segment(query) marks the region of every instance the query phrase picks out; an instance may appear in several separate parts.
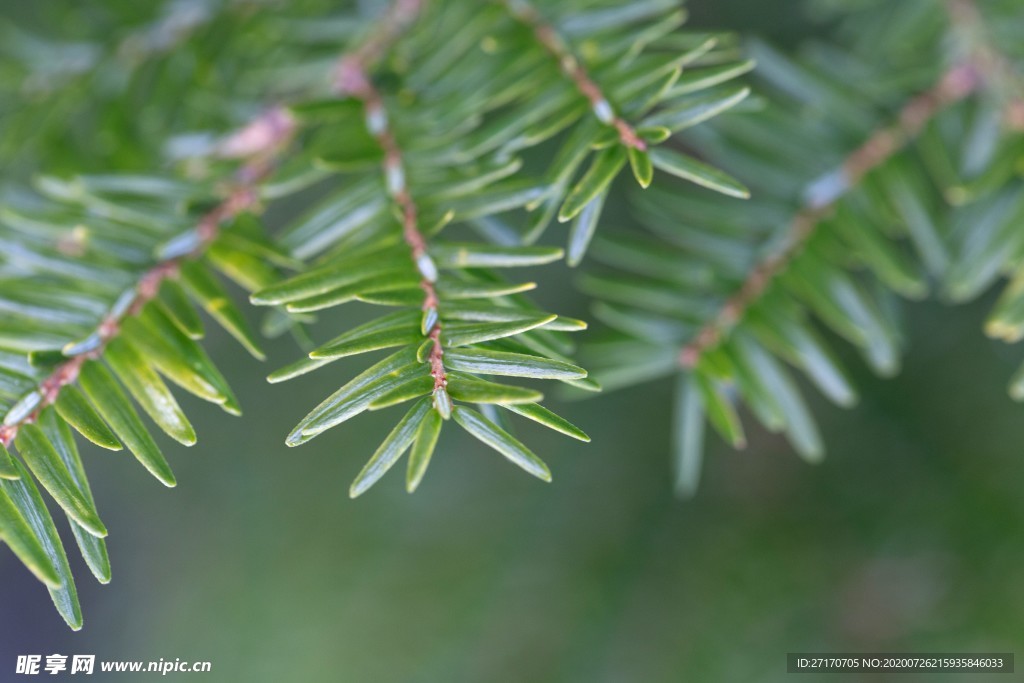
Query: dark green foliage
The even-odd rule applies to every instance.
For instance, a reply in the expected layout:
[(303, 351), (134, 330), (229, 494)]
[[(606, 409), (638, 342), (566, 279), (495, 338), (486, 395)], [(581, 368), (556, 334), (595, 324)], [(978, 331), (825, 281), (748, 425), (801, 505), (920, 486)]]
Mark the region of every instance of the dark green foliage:
[[(268, 376), (276, 384), (355, 356), (364, 367), (299, 421), (285, 442), (296, 447), (367, 411), (396, 408), (395, 425), (349, 488), (353, 498), (365, 492), (408, 452), (406, 489), (420, 486), (445, 426), (453, 424), (532, 475), (549, 482), (550, 468), (512, 433), (513, 414), (585, 443), (586, 433), (540, 404), (545, 392), (517, 382), (544, 379), (590, 393), (672, 376), (678, 490), (692, 495), (699, 479), (705, 422), (736, 448), (746, 444), (741, 405), (812, 463), (824, 456), (823, 443), (791, 369), (841, 406), (855, 403), (856, 393), (830, 347), (836, 335), (857, 347), (873, 370), (886, 376), (899, 370), (901, 338), (897, 297), (918, 299), (933, 291), (954, 302), (977, 296), (1005, 273), (1011, 279), (985, 330), (1012, 343), (1024, 336), (1023, 121), (1021, 10), (1012, 0), (950, 3), (951, 19), (926, 0), (813, 3), (835, 28), (834, 39), (788, 56), (765, 44), (682, 30), (687, 13), (670, 0), (479, 1), (362, 3), (335, 16), (333, 3), (305, 0), (275, 10), (235, 2), (173, 3), (155, 13), (118, 0), (108, 10), (126, 30), (113, 44), (40, 44), (12, 27), (0, 89), (7, 103), (19, 84), (44, 83), (45, 98), (0, 109), (0, 155), (8, 158), (0, 214), (0, 536), (50, 590), (61, 614), (76, 629), (82, 621), (67, 560), (36, 480), (66, 514), (86, 563), (100, 582), (110, 581), (105, 534), (70, 430), (109, 450), (127, 449), (164, 485), (174, 486), (174, 474), (136, 407), (172, 439), (191, 447), (197, 436), (166, 381), (237, 416), (241, 405), (201, 345), (208, 317), (261, 360), (261, 337), (293, 333), (306, 355)], [(584, 270), (577, 279), (602, 330), (583, 352), (599, 382), (576, 362), (573, 334), (588, 323), (541, 309), (524, 294), (537, 286), (513, 269), (550, 267), (561, 259)], [(76, 133), (65, 143), (47, 122), (29, 144), (18, 144), (34, 117), (65, 106), (117, 140), (102, 155)], [(375, 316), (326, 340), (308, 340), (303, 323), (359, 307)], [(627, 209), (643, 229), (611, 229), (601, 217), (618, 203), (622, 186), (630, 197)], [(232, 291), (236, 286), (266, 313), (258, 327)], [(287, 226), (269, 236), (260, 215), (269, 206)], [(152, 120), (179, 108), (187, 114), (173, 127)], [(741, 80), (758, 62), (756, 98)], [(40, 175), (28, 191), (27, 172), (36, 169), (73, 176)], [(1010, 391), (1024, 400), (1024, 368)], [(149, 66), (164, 73), (147, 93)]]
[[(77, 629), (81, 622), (75, 589), (52, 521), (31, 479), (35, 479), (67, 514), (75, 539), (90, 569), (103, 584), (110, 580), (110, 566), (103, 538), (108, 533), (97, 514), (86, 475), (71, 434), (72, 427), (94, 443), (114, 451), (126, 447), (160, 482), (172, 487), (176, 481), (168, 463), (130, 399), (134, 399), (157, 426), (185, 445), (193, 445), (197, 437), (162, 377), (237, 414), (237, 401), (193, 337), (201, 337), (196, 306), (217, 308), (215, 319), (234, 333), (246, 324), (212, 272), (232, 273), (213, 260), (198, 259), (194, 250), (169, 259), (158, 256), (166, 242), (201, 218), (199, 211), (179, 201), (185, 197), (199, 203), (213, 199), (195, 186), (162, 178), (85, 176), (68, 183), (44, 176), (37, 185), (42, 196), (12, 195), (4, 206), (0, 231), (5, 244), (0, 300), (5, 309), (0, 366), (5, 381), (0, 396), (4, 440), (28, 469), (10, 461), (5, 449), (3, 466), (11, 512), (1, 535), (42, 579), (53, 584), (54, 599), (67, 622)], [(210, 239), (226, 258), (242, 252), (243, 227), (231, 223)], [(185, 295), (175, 281), (179, 278), (202, 282)]]
[[(925, 2), (871, 3), (861, 11), (842, 15), (839, 44), (812, 44), (795, 60), (760, 42), (751, 46), (765, 102), (692, 131), (691, 143), (702, 156), (749, 182), (753, 199), (743, 206), (683, 187), (635, 193), (633, 207), (647, 233), (608, 232), (597, 238), (593, 255), (605, 266), (582, 277), (580, 287), (598, 300), (592, 314), (610, 330), (586, 354), (606, 390), (672, 375), (678, 385), (674, 424), (678, 490), (692, 495), (698, 482), (705, 418), (726, 441), (740, 448), (746, 443), (736, 407), (742, 403), (767, 430), (785, 432), (796, 451), (812, 462), (823, 456), (823, 443), (786, 365), (801, 371), (816, 388), (839, 405), (853, 405), (857, 395), (819, 329), (823, 326), (858, 348), (874, 371), (887, 376), (899, 370), (902, 343), (896, 295), (917, 300), (933, 292), (954, 302), (977, 296), (1003, 273), (1016, 274), (1020, 258), (1022, 128), (1013, 118), (1024, 81), (1014, 67), (1021, 46), (998, 41), (1005, 20), (1019, 27), (1024, 18), (1017, 7), (992, 7), (991, 15), (966, 14), (951, 21)], [(1014, 317), (1022, 292), (1012, 282), (985, 328), (993, 336), (1016, 342), (1022, 322)], [(818, 3), (831, 19), (841, 3)], [(921, 43), (908, 49), (906, 35), (914, 35)], [(958, 46), (950, 55), (947, 40)]]

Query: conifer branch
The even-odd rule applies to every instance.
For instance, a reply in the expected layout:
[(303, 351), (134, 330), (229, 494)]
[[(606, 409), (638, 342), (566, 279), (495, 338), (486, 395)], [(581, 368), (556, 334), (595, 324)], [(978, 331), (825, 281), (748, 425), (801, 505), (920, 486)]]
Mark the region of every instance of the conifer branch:
[[(692, 132), (692, 147), (751, 183), (753, 202), (745, 207), (690, 193), (653, 188), (635, 196), (634, 204), (649, 235), (600, 235), (593, 256), (608, 269), (581, 277), (580, 288), (598, 299), (592, 313), (609, 331), (583, 351), (597, 378), (608, 391), (672, 375), (676, 381), (673, 446), (679, 492), (692, 496), (699, 480), (706, 423), (737, 449), (747, 442), (738, 406), (744, 406), (769, 433), (785, 433), (796, 453), (811, 463), (824, 457), (824, 442), (789, 372), (797, 369), (829, 400), (845, 408), (857, 402), (857, 391), (818, 328), (827, 329), (854, 345), (877, 374), (890, 376), (899, 369), (902, 338), (895, 295), (920, 300), (935, 285), (950, 302), (971, 299), (1004, 274), (1012, 278), (985, 326), (989, 335), (1016, 342), (1024, 337), (1019, 223), (1024, 204), (1019, 182), (1020, 137), (1014, 122), (1020, 54), (1012, 39), (1019, 16), (997, 2), (981, 16), (969, 2), (950, 2), (951, 19), (917, 27), (928, 3), (870, 0), (842, 20), (839, 32), (851, 42), (836, 49), (813, 42), (798, 60), (755, 41), (748, 49), (771, 93), (761, 107)], [(1024, 368), (1010, 383), (1013, 398), (1024, 397)], [(645, 137), (655, 117), (642, 123)]]
[(1024, 84), (1008, 59), (988, 39), (982, 16), (973, 0), (949, 0), (946, 5), (952, 28), (965, 35), (969, 47), (963, 61), (946, 71), (935, 86), (908, 102), (900, 112), (895, 123), (876, 131), (833, 172), (826, 174), (810, 184), (804, 198), (804, 205), (794, 218), (786, 246), (757, 265), (716, 316), (699, 331), (691, 342), (684, 347), (678, 360), (683, 368), (693, 368), (705, 351), (716, 346), (752, 303), (758, 299), (772, 281), (801, 250), (802, 246), (814, 233), (819, 223), (831, 214), (836, 202), (857, 186), (866, 174), (882, 165), (914, 139), (937, 114), (974, 93), (983, 85), (993, 86), (1008, 96), (1003, 116), (1010, 129), (1024, 129)]
[(553, 26), (546, 22), (538, 9), (527, 0), (501, 0), (502, 3), (515, 18), (530, 28), (538, 42), (558, 63), (565, 76), (572, 81), (577, 90), (590, 102), (593, 113), (603, 124), (612, 126), (617, 130), (621, 142), (625, 147), (643, 151), (647, 150), (647, 144), (637, 133), (634, 127), (620, 115), (599, 86), (595, 83), (572, 50), (565, 38), (559, 34)]
[[(65, 351), (71, 358), (57, 366), (37, 387), (9, 411), (4, 424), (0, 426), (0, 445), (11, 446), (21, 425), (36, 421), (42, 409), (56, 401), (63, 387), (75, 381), (83, 364), (87, 361), (102, 357), (107, 344), (120, 333), (123, 319), (138, 313), (146, 303), (155, 298), (164, 279), (177, 277), (182, 263), (200, 257), (219, 235), (220, 227), (243, 213), (255, 210), (260, 206), (259, 185), (272, 174), (279, 156), (287, 147), (295, 132), (297, 123), (286, 108), (275, 106), (225, 137), (215, 153), (222, 158), (247, 160), (237, 169), (230, 189), (223, 200), (199, 219), (193, 234), (179, 246), (165, 252), (162, 259), (139, 277), (137, 285), (126, 292), (83, 344), (69, 344)], [(423, 4), (423, 0), (396, 0), (359, 46), (339, 59), (337, 70), (340, 91), (346, 78), (365, 78), (364, 69), (379, 59), (415, 18)], [(415, 208), (409, 199), (413, 226), (415, 238)], [(443, 380), (443, 367), (438, 359), (436, 367), (442, 368), (440, 376)]]
[(749, 306), (761, 296), (775, 277), (782, 272), (816, 230), (821, 221), (829, 216), (838, 201), (858, 185), (865, 175), (884, 164), (913, 140), (936, 115), (973, 93), (982, 82), (978, 69), (971, 63), (956, 65), (945, 72), (936, 85), (910, 100), (900, 111), (895, 122), (873, 132), (862, 145), (852, 152), (837, 169), (812, 182), (804, 195), (804, 204), (792, 221), (787, 242), (781, 250), (769, 256), (752, 270), (734, 295), (728, 299), (720, 310), (681, 351), (678, 361), (683, 368), (694, 368), (704, 352), (716, 346), (743, 315)]
[[(285, 442), (297, 447), (362, 413), (416, 401), (381, 444), (349, 488), (352, 498), (364, 494), (411, 449), (405, 487), (414, 492), (422, 479), (447, 418), (510, 461), (545, 482), (552, 478), (545, 463), (510, 433), (502, 410), (518, 414), (576, 439), (589, 440), (583, 432), (541, 406), (542, 392), (486, 379), (490, 376), (555, 380), (590, 390), (597, 388), (568, 357), (575, 347), (564, 335), (587, 328), (584, 322), (542, 311), (520, 295), (535, 285), (509, 283), (495, 270), (543, 265), (563, 258), (560, 248), (448, 241), (434, 234), (450, 222), (476, 226), (545, 197), (542, 189), (529, 179), (507, 180), (523, 163), (507, 154), (544, 141), (587, 114), (574, 89), (556, 70), (522, 70), (510, 84), (503, 59), (478, 58), (476, 39), (453, 43), (459, 48), (433, 55), (429, 45), (412, 36), (394, 75), (416, 85), (407, 90), (416, 106), (406, 106), (376, 82), (372, 66), (406, 27), (411, 29), (419, 4), (406, 4), (403, 11), (387, 14), (396, 29), (369, 35), (386, 36), (375, 50), (354, 49), (335, 68), (330, 99), (295, 107), (296, 115), (325, 123), (311, 142), (323, 166), (346, 174), (373, 168), (380, 178), (360, 178), (291, 229), (285, 239), (296, 245), (322, 230), (321, 216), (344, 216), (331, 238), (304, 253), (326, 252), (311, 268), (253, 294), (253, 304), (282, 306), (293, 312), (319, 311), (356, 301), (400, 310), (344, 332), (268, 378), (273, 382), (293, 379), (341, 358), (399, 348), (339, 388), (300, 420)], [(437, 26), (464, 25), (473, 16), (492, 21), (502, 15), (469, 3), (424, 14), (416, 24), (419, 36), (436, 36)], [(500, 22), (538, 62), (548, 57), (514, 22)], [(559, 90), (557, 106), (530, 107), (538, 81)], [(468, 103), (497, 114), (491, 122), (467, 109), (467, 119), (441, 117), (438, 110), (458, 111)], [(469, 98), (466, 83), (476, 83)]]
[(119, 335), (123, 320), (138, 313), (145, 304), (156, 297), (163, 280), (176, 277), (183, 262), (198, 258), (217, 237), (221, 226), (240, 215), (259, 206), (259, 184), (271, 174), (276, 156), (284, 150), (294, 131), (294, 121), (285, 109), (273, 108), (226, 138), (220, 150), (222, 156), (232, 158), (249, 158), (238, 168), (232, 187), (223, 200), (199, 219), (192, 239), (182, 247), (164, 254), (164, 258), (140, 276), (136, 286), (122, 295), (86, 341), (67, 345), (63, 352), (72, 357), (58, 366), (39, 385), (8, 413), (5, 423), (0, 428), (0, 443), (10, 447), (22, 425), (36, 421), (42, 409), (56, 401), (63, 387), (75, 381), (83, 364), (87, 361), (102, 357), (108, 343)]
[[(419, 225), (419, 210), (406, 181), (407, 176), (403, 156), (382, 97), (366, 70), (367, 61), (375, 52), (360, 50), (342, 60), (337, 73), (335, 88), (339, 96), (353, 96), (361, 101), (368, 130), (375, 137), (383, 152), (382, 168), (388, 192), (401, 213), (403, 238), (410, 250), (412, 261), (422, 277), (419, 286), (424, 292), (422, 308), (424, 315), (423, 333), (432, 343), (427, 359), (434, 382), (433, 397), (435, 408), (446, 418), (450, 415), (451, 405), (446, 392), (448, 380), (443, 361), (444, 352), (441, 340), (442, 322), (438, 314), (439, 300), (435, 285), (438, 275), (437, 268), (427, 251), (427, 243)], [(406, 1), (404, 10), (414, 15), (420, 3)], [(405, 19), (399, 24), (408, 25), (413, 17), (397, 11), (399, 4), (393, 16)], [(391, 40), (397, 37), (397, 32), (387, 32)]]
[[(672, 375), (677, 379), (676, 446), (680, 490), (696, 487), (705, 421), (738, 448), (747, 442), (737, 406), (745, 405), (770, 432), (784, 431), (799, 454), (814, 463), (825, 446), (789, 370), (796, 368), (838, 405), (852, 406), (857, 393), (816, 328), (821, 324), (858, 347), (880, 375), (898, 369), (901, 339), (890, 296), (924, 297), (933, 281), (963, 299), (1010, 271), (1017, 274), (990, 321), (990, 333), (1014, 342), (1024, 337), (1020, 232), (1012, 229), (1024, 209), (1017, 163), (1024, 121), (1024, 85), (1004, 26), (969, 0), (945, 0), (951, 22), (919, 22), (916, 5), (869, 0), (851, 18), (873, 42), (867, 54), (793, 60), (767, 46), (750, 46), (766, 79), (784, 96), (779, 102), (747, 102), (749, 89), (733, 82), (754, 67), (732, 40), (677, 32), (686, 16), (672, 0), (539, 2), (392, 0), (367, 22), (266, 20), (278, 42), (262, 64), (223, 68), (262, 100), (287, 100), (211, 146), (206, 135), (174, 147), (175, 159), (219, 160), (212, 177), (225, 189), (181, 178), (116, 175), (41, 180), (38, 190), (50, 203), (14, 194), (0, 216), (3, 276), (0, 309), (15, 312), (0, 334), (0, 364), (14, 365), (0, 445), (0, 500), (22, 501), (32, 473), (68, 514), (90, 568), (101, 581), (110, 579), (103, 536), (76, 454), (58, 468), (41, 468), (47, 439), (68, 454), (71, 426), (103, 448), (130, 450), (161, 482), (173, 487), (173, 474), (129, 399), (175, 440), (191, 446), (196, 435), (163, 379), (234, 414), (239, 404), (202, 347), (201, 307), (259, 358), (256, 337), (221, 285), (218, 274), (242, 286), (256, 305), (271, 306), (263, 329), (270, 336), (317, 312), (356, 302), (392, 310), (310, 349), (268, 378), (274, 384), (313, 372), (342, 358), (389, 351), (320, 402), (294, 427), (285, 444), (297, 447), (365, 412), (409, 406), (349, 488), (353, 498), (370, 489), (409, 452), (406, 490), (420, 486), (443, 428), (459, 427), (530, 474), (550, 482), (548, 465), (514, 436), (509, 412), (584, 442), (587, 434), (544, 407), (542, 391), (488, 378), (551, 380), (594, 392), (601, 386), (575, 363), (571, 334), (587, 324), (540, 309), (521, 294), (535, 285), (508, 280), (500, 269), (581, 263), (593, 240), (595, 260), (622, 273), (587, 273), (580, 286), (597, 299), (593, 315), (611, 329), (608, 341), (584, 350), (609, 372), (596, 378), (608, 389)], [(626, 168), (644, 191), (634, 206), (651, 235), (604, 235), (600, 218)], [(73, 626), (81, 620), (59, 538), (45, 563), (32, 543), (11, 548), (54, 589), (69, 591), (57, 606)], [(314, 201), (272, 241), (253, 217), (267, 201), (302, 192)], [(188, 9), (153, 23), (137, 59), (158, 55), (200, 25)], [(746, 207), (659, 185), (662, 173), (731, 198), (752, 196), (730, 172), (749, 180), (756, 193)], [(570, 224), (566, 250), (532, 244), (554, 220)], [(26, 526), (47, 508), (35, 498), (7, 520)], [(227, 120), (240, 104), (213, 92), (207, 101)], [(478, 232), (477, 241), (449, 240), (448, 223)], [(701, 159), (664, 144), (683, 132)], [(703, 123), (746, 102), (744, 115), (708, 127)], [(526, 171), (548, 151), (551, 164), (539, 178)], [(23, 537), (57, 538), (50, 522)], [(526, 209), (525, 221), (504, 221), (505, 214)], [(301, 128), (302, 150), (285, 155)], [(1011, 392), (1024, 397), (1024, 369)], [(148, 144), (121, 154), (156, 153)], [(118, 56), (132, 58), (130, 40)]]

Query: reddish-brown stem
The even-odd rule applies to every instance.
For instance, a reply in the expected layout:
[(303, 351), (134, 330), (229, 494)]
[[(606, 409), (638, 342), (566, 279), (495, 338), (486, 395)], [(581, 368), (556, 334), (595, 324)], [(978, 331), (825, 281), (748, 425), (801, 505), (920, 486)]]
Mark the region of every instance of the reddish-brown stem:
[(623, 145), (642, 151), (647, 149), (647, 144), (637, 133), (633, 126), (619, 115), (601, 89), (591, 78), (564, 38), (549, 24), (545, 22), (540, 12), (531, 4), (525, 0), (503, 0), (505, 6), (515, 18), (529, 27), (540, 44), (558, 63), (564, 75), (573, 82), (576, 88), (590, 103), (595, 116), (603, 123), (615, 128)]
[[(405, 182), (405, 170), (401, 149), (389, 123), (387, 111), (380, 95), (365, 72), (355, 75), (350, 62), (346, 69), (346, 80), (337, 87), (339, 93), (356, 97), (362, 101), (368, 126), (384, 153), (382, 167), (388, 189), (402, 216), (403, 238), (409, 248), (412, 261), (422, 275), (420, 286), (424, 293), (422, 311), (438, 310), (439, 302), (435, 286), (436, 270), (427, 252), (426, 240), (419, 227), (418, 208)], [(429, 359), (436, 390), (446, 388), (447, 377), (443, 362), (443, 347), (440, 339), (442, 324), (439, 315), (425, 335), (434, 342)]]
[[(397, 206), (402, 217), (403, 238), (409, 248), (412, 261), (422, 276), (420, 283), (424, 296), (421, 308), (425, 312), (439, 310), (439, 301), (435, 287), (436, 269), (428, 253), (426, 240), (419, 226), (418, 207), (407, 185), (402, 152), (389, 119), (388, 111), (369, 74), (369, 68), (415, 19), (422, 6), (422, 0), (401, 0), (394, 5), (389, 13), (388, 30), (380, 30), (373, 50), (356, 50), (341, 60), (335, 74), (335, 91), (337, 95), (354, 97), (361, 101), (368, 129), (375, 138), (383, 153), (382, 169), (389, 193)], [(442, 324), (439, 316), (435, 316), (434, 322), (424, 335), (433, 342), (428, 361), (435, 391), (446, 388), (448, 379), (443, 361)]]
[(232, 188), (221, 202), (199, 219), (196, 228), (196, 246), (188, 252), (159, 262), (140, 276), (126, 304), (119, 306), (99, 323), (94, 333), (99, 340), (93, 349), (75, 355), (57, 366), (40, 384), (37, 390), (41, 398), (37, 407), (24, 417), (10, 424), (0, 426), (0, 442), (7, 446), (14, 440), (21, 425), (36, 420), (41, 409), (55, 401), (63, 387), (75, 381), (83, 364), (88, 360), (101, 357), (109, 341), (118, 336), (124, 319), (138, 313), (145, 304), (156, 297), (163, 281), (177, 276), (181, 262), (198, 257), (218, 235), (221, 225), (242, 213), (259, 207), (258, 184), (270, 174), (275, 156), (286, 147), (294, 129), (294, 122), (285, 110), (275, 108), (265, 113), (226, 139), (220, 150), (221, 156), (249, 158), (238, 170)]
[(860, 182), (866, 174), (882, 165), (918, 135), (929, 121), (941, 111), (975, 91), (983, 80), (974, 64), (965, 64), (949, 69), (935, 86), (909, 101), (900, 112), (896, 122), (872, 133), (864, 143), (846, 158), (839, 169), (813, 184), (803, 207), (794, 217), (786, 246), (766, 259), (754, 268), (734, 295), (730, 297), (712, 320), (699, 330), (693, 340), (681, 350), (679, 364), (685, 368), (694, 368), (705, 351), (717, 346), (726, 334), (742, 317), (746, 311), (764, 292), (775, 277), (781, 273), (814, 233), (821, 221), (830, 215), (836, 203)]

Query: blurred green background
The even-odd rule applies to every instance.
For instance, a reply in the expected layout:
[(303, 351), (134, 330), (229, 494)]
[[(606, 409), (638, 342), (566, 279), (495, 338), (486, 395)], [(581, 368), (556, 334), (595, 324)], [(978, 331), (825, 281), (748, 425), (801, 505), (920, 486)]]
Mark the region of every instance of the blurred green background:
[[(165, 490), (124, 455), (82, 446), (96, 498), (108, 527), (115, 581), (107, 588), (95, 584), (77, 556), (73, 558), (87, 626), (72, 634), (50, 607), (46, 591), (6, 551), (0, 552), (0, 681), (12, 680), (16, 654), (86, 653), (108, 660), (210, 660), (212, 674), (168, 675), (167, 680), (444, 682), (784, 681), (787, 651), (1012, 651), (1024, 637), (1024, 456), (1024, 410), (1008, 401), (1003, 385), (1019, 361), (1019, 351), (986, 341), (980, 328), (989, 300), (975, 306), (952, 309), (929, 303), (906, 308), (909, 353), (900, 377), (885, 382), (860, 371), (861, 404), (842, 412), (809, 393), (830, 449), (826, 462), (814, 468), (799, 461), (784, 440), (756, 431), (746, 453), (711, 443), (700, 493), (692, 502), (673, 499), (668, 454), (668, 384), (656, 384), (560, 408), (595, 439), (585, 446), (524, 425), (524, 432), (553, 468), (554, 484), (544, 486), (450, 429), (418, 494), (406, 495), (401, 476), (390, 476), (358, 502), (349, 501), (346, 487), (393, 422), (394, 415), (371, 415), (294, 451), (282, 439), (303, 414), (353, 373), (359, 361), (283, 385), (265, 385), (264, 374), (297, 356), (290, 341), (271, 344), (268, 365), (257, 364), (222, 337), (211, 338), (210, 349), (244, 403), (240, 420), (182, 397), (201, 439), (191, 451), (164, 441), (180, 486)], [(758, 32), (784, 44), (810, 29), (787, 0), (692, 0), (696, 24)], [(554, 269), (533, 274), (550, 309), (586, 317), (585, 302), (568, 287), (570, 274)], [(321, 338), (350, 321), (325, 319)]]

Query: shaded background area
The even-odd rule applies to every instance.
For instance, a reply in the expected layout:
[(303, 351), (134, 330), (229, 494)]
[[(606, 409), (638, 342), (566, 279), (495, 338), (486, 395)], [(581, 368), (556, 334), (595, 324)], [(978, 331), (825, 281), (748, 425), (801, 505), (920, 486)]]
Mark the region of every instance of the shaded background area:
[[(699, 495), (688, 503), (672, 498), (668, 454), (668, 383), (656, 384), (560, 408), (595, 438), (585, 446), (524, 425), (523, 432), (553, 468), (555, 483), (545, 486), (450, 429), (418, 494), (405, 495), (401, 476), (392, 474), (356, 503), (347, 499), (347, 485), (393, 423), (394, 414), (367, 416), (293, 451), (282, 438), (306, 411), (351, 375), (359, 360), (283, 385), (267, 386), (262, 377), (297, 356), (292, 343), (273, 344), (265, 367), (240, 354), (232, 341), (214, 336), (209, 348), (242, 400), (245, 417), (230, 420), (208, 405), (182, 398), (201, 440), (191, 451), (164, 441), (180, 486), (166, 491), (125, 455), (82, 446), (98, 505), (109, 528), (114, 582), (99, 588), (74, 556), (87, 626), (72, 634), (49, 605), (47, 593), (4, 549), (0, 554), (0, 681), (12, 676), (16, 654), (93, 653), (100, 659), (213, 661), (213, 674), (169, 676), (167, 680), (445, 682), (784, 681), (786, 651), (1008, 651), (1020, 646), (1024, 627), (1024, 456), (1024, 409), (1009, 402), (1003, 388), (1021, 353), (985, 340), (980, 329), (989, 302), (955, 310), (928, 303), (907, 308), (908, 357), (901, 376), (884, 382), (860, 371), (861, 403), (850, 412), (819, 402), (813, 405), (829, 447), (829, 458), (817, 468), (801, 463), (782, 439), (756, 432), (744, 454), (712, 442)], [(698, 24), (764, 31), (785, 42), (807, 29), (788, 3), (691, 1)], [(585, 302), (572, 293), (567, 272), (534, 272), (552, 309), (585, 317)], [(323, 322), (321, 337), (351, 322), (336, 317)]]

